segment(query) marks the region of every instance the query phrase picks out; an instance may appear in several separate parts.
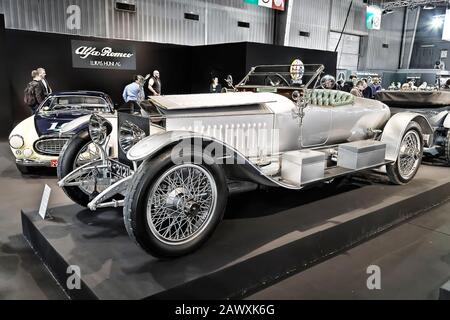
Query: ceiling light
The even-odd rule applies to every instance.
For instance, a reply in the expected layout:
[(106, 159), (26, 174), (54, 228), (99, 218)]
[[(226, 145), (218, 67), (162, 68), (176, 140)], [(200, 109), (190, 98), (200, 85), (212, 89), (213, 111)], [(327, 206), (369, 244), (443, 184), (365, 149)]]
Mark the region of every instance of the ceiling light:
[(437, 7), (433, 4), (428, 4), (424, 5), (423, 9), (426, 10), (432, 10), (436, 8)]
[(438, 17), (433, 17), (433, 18), (430, 23), (430, 25), (433, 29), (437, 29), (441, 27), (442, 27), (443, 23), (444, 22), (442, 18)]

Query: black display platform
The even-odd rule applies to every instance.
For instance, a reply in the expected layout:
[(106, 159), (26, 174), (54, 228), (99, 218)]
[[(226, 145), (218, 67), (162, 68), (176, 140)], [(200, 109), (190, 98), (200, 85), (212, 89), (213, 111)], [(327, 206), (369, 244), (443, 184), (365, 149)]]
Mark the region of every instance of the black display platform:
[(447, 282), (447, 283), (443, 285), (440, 289), (439, 300), (450, 300), (450, 281)]
[(414, 181), (406, 186), (393, 186), (383, 182), (371, 183), (359, 178), (341, 186), (329, 185), (299, 192), (278, 190), (258, 191), (233, 197), (229, 203), (225, 218), (211, 239), (199, 250), (191, 255), (173, 260), (161, 261), (146, 254), (129, 239), (124, 228), (120, 210), (106, 210), (93, 213), (75, 205), (55, 208), (50, 210), (53, 220), (44, 221), (33, 211), (22, 211), (23, 234), (62, 287), (66, 289), (67, 269), (68, 265), (77, 265), (81, 268), (82, 290), (65, 290), (72, 299), (209, 299), (242, 298), (293, 273), (299, 272), (387, 229), (448, 199), (450, 194), (450, 179), (447, 168), (425, 166)]

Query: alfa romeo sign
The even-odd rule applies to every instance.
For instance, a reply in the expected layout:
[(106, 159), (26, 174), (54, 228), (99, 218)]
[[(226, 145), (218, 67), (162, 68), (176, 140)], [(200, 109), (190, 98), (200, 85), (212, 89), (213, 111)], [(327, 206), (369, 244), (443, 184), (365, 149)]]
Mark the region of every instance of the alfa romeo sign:
[(72, 60), (74, 68), (112, 69), (113, 70), (136, 70), (136, 51), (134, 45), (114, 44), (104, 42), (82, 41), (76, 40), (72, 40)]

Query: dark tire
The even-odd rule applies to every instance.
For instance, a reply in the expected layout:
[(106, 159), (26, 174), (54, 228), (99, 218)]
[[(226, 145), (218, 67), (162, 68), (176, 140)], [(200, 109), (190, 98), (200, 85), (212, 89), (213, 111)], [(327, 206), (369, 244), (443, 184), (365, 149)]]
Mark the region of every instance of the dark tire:
[(447, 133), (445, 141), (445, 160), (448, 166), (449, 165), (450, 167), (450, 130), (448, 130)]
[[(74, 171), (76, 158), (81, 150), (88, 144), (91, 143), (91, 139), (87, 131), (83, 131), (78, 134), (70, 139), (65, 146), (62, 151), (58, 160), (57, 173), (58, 180), (60, 180), (66, 176), (73, 171)], [(62, 188), (67, 196), (76, 203), (87, 208), (87, 204), (91, 201), (90, 196), (77, 187), (64, 187)]]
[[(396, 162), (392, 164), (386, 165), (387, 174), (391, 183), (398, 185), (403, 185), (409, 183), (415, 176), (421, 164), (423, 155), (423, 139), (422, 130), (419, 124), (415, 122), (411, 122), (408, 126), (402, 138), (401, 149), (406, 139), (412, 137), (412, 139), (418, 139), (417, 144), (418, 150), (416, 150), (417, 154), (415, 157), (416, 161), (407, 175), (400, 170), (401, 164), (400, 154), (399, 154)], [(399, 153), (401, 152), (399, 149)]]
[[(126, 228), (129, 234), (135, 241), (140, 246), (147, 252), (158, 258), (170, 258), (185, 255), (199, 248), (212, 234), (223, 217), (228, 197), (228, 190), (226, 182), (226, 177), (222, 168), (208, 157), (207, 162), (196, 162), (202, 158), (202, 154), (195, 154), (183, 155), (183, 160), (181, 164), (175, 165), (172, 160), (170, 150), (169, 150), (143, 163), (135, 175), (128, 189), (124, 209), (124, 220)], [(147, 219), (147, 206), (150, 196), (157, 188), (163, 184), (163, 177), (173, 171), (184, 170), (183, 166), (192, 166), (200, 168), (209, 175), (209, 178), (214, 180), (214, 187), (210, 188), (215, 191), (215, 205), (210, 206), (207, 222), (203, 223), (200, 230), (188, 241), (177, 243), (169, 243), (164, 239), (160, 239), (161, 235), (154, 229), (155, 225)], [(170, 209), (170, 219), (184, 219), (184, 221), (198, 217), (200, 211), (196, 211), (191, 217), (178, 208), (174, 211)], [(190, 201), (183, 200), (184, 205)], [(202, 163), (197, 165), (192, 163)], [(203, 172), (197, 176), (202, 176)], [(214, 163), (210, 165), (205, 163)], [(162, 183), (158, 184), (160, 179)]]

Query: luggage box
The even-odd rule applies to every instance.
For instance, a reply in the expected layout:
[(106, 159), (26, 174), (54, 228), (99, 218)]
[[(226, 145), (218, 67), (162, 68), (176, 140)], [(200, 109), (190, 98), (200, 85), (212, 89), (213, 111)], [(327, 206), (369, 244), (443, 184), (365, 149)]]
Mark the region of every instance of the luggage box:
[(300, 150), (298, 151), (293, 151), (283, 154), (281, 164), (281, 175), (282, 179), (290, 183), (292, 183), (298, 186), (317, 180), (323, 179), (326, 163), (326, 158), (324, 153), (311, 150)]
[(340, 145), (338, 151), (338, 166), (349, 169), (358, 170), (378, 165), (382, 165), (385, 161), (386, 148), (386, 144), (378, 141), (372, 140), (361, 140), (363, 141), (358, 141)]

